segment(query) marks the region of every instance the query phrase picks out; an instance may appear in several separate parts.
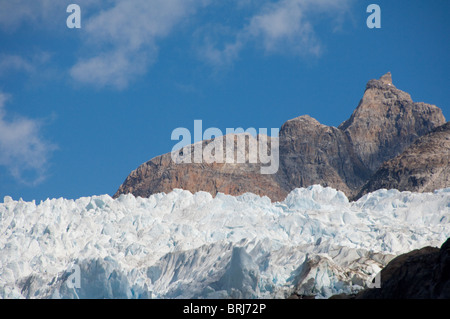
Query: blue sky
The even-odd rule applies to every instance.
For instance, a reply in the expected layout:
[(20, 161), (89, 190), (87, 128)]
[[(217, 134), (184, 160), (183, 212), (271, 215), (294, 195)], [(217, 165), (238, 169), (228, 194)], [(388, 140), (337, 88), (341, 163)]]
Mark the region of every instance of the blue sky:
[[(259, 0), (223, 1), (201, 0), (108, 0), (51, 1), (47, 0), (0, 0), (0, 199), (7, 195), (27, 200), (65, 197), (69, 198), (114, 193), (130, 172), (143, 162), (171, 150), (177, 141), (171, 141), (171, 133), (177, 126), (193, 130), (194, 119), (203, 119), (203, 127), (232, 128), (277, 128), (290, 119), (307, 113), (324, 124), (337, 126), (349, 117), (361, 98), (367, 82), (391, 70), (396, 87), (409, 92), (414, 100), (438, 105), (448, 119), (450, 112), (450, 21), (450, 2), (446, 0), (410, 1), (358, 0)], [(67, 7), (71, 2), (81, 6), (81, 29), (70, 29), (66, 27)], [(367, 5), (375, 3), (381, 7), (381, 29), (370, 29), (366, 27)]]

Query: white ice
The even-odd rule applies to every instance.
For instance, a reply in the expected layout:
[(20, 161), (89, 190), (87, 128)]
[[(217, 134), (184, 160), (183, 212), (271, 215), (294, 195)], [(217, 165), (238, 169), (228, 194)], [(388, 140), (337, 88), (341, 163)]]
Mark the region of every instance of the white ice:
[[(392, 190), (380, 190), (365, 196), (356, 202), (350, 202), (342, 192), (316, 185), (293, 190), (283, 202), (272, 203), (269, 198), (248, 193), (237, 197), (221, 194), (213, 198), (208, 192), (192, 193), (178, 189), (168, 194), (158, 194), (145, 198), (123, 195), (115, 200), (107, 195), (86, 197), (75, 200), (51, 199), (39, 203), (19, 201), (6, 197), (0, 205), (0, 298), (285, 298), (294, 292), (324, 298), (339, 293), (357, 292), (396, 255), (427, 246), (439, 247), (450, 235), (450, 188), (422, 194)], [(80, 269), (80, 285), (75, 287), (67, 284), (74, 279), (72, 267), (75, 263)]]

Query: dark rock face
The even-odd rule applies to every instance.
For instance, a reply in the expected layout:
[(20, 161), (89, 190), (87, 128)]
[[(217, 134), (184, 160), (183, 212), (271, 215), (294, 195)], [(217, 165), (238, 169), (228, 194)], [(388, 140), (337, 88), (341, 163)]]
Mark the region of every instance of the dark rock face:
[(434, 130), (430, 133), (420, 138), (416, 141), (401, 154), (394, 158), (384, 163), (378, 171), (372, 176), (368, 182), (362, 189), (357, 198), (361, 197), (365, 194), (382, 188), (391, 189), (397, 189), (401, 191), (431, 192), (437, 189), (448, 187), (450, 184), (450, 121)]
[(450, 238), (442, 245), (441, 249), (429, 247), (427, 247), (401, 255), (392, 260), (381, 272), (381, 288), (377, 289), (367, 289), (359, 293), (355, 299), (450, 299)]
[(279, 176), (286, 184), (285, 189), (290, 190), (315, 184), (332, 187), (342, 191), (348, 195), (354, 193), (364, 182), (370, 176), (370, 172), (355, 153), (347, 136), (342, 130), (321, 124), (316, 120), (308, 116), (302, 116), (286, 122), (281, 128), (279, 137), (280, 145), (280, 165)]
[[(114, 196), (129, 193), (144, 197), (161, 192), (169, 192), (175, 188), (182, 188), (192, 192), (206, 191), (214, 195), (220, 192), (232, 195), (238, 195), (249, 192), (268, 197), (275, 201), (283, 200), (292, 189), (317, 184), (329, 186), (344, 192), (350, 198), (355, 197), (384, 161), (389, 160), (401, 153), (417, 139), (445, 123), (445, 119), (440, 109), (432, 105), (413, 102), (409, 94), (399, 90), (392, 84), (392, 77), (389, 72), (378, 80), (369, 81), (362, 99), (350, 118), (337, 128), (324, 125), (306, 115), (288, 121), (281, 127), (279, 137), (279, 169), (276, 174), (268, 175), (261, 174), (261, 163), (211, 163), (177, 164), (172, 161), (170, 153), (155, 158), (143, 164), (129, 175)], [(203, 141), (203, 148), (212, 141)], [(450, 185), (447, 180), (439, 184)], [(430, 182), (430, 187), (436, 185)]]

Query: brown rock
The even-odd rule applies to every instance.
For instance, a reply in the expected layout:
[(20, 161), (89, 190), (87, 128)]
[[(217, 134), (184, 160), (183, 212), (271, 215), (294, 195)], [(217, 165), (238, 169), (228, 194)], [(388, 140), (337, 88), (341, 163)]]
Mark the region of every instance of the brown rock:
[(353, 194), (364, 182), (370, 176), (370, 172), (355, 153), (349, 140), (345, 133), (339, 129), (321, 124), (316, 120), (306, 115), (287, 121), (280, 130), (280, 163), (279, 180), (286, 182), (285, 189), (291, 190), (297, 187), (304, 187), (316, 184), (320, 184), (325, 187), (329, 186), (342, 191), (348, 195)]
[[(422, 103), (414, 103), (409, 94), (399, 90), (392, 84), (392, 77), (389, 72), (378, 80), (372, 80), (368, 82), (364, 96), (350, 118), (337, 128), (324, 125), (306, 115), (287, 121), (281, 128), (279, 138), (279, 171), (272, 175), (261, 174), (261, 162), (252, 163), (248, 162), (249, 148), (244, 149), (247, 162), (240, 164), (220, 163), (209, 163), (178, 164), (172, 161), (170, 153), (155, 158), (143, 164), (129, 175), (113, 197), (128, 193), (144, 197), (161, 192), (169, 192), (176, 188), (182, 188), (191, 192), (204, 191), (210, 192), (213, 196), (220, 192), (232, 195), (238, 195), (249, 192), (268, 197), (275, 201), (283, 200), (292, 189), (317, 184), (332, 187), (343, 192), (349, 197), (355, 196), (383, 162), (397, 156), (419, 137), (428, 133), (446, 122), (441, 110), (435, 106)], [(431, 187), (449, 183), (441, 179), (439, 183), (426, 182)], [(213, 141), (202, 141), (203, 148)], [(436, 170), (438, 166), (430, 166), (429, 170)], [(444, 175), (448, 176), (447, 170), (443, 169)], [(441, 167), (446, 162), (441, 158)], [(194, 145), (189, 147), (192, 154)]]
[(349, 137), (356, 153), (367, 167), (373, 172), (377, 170), (383, 162), (396, 156), (419, 137), (442, 125), (446, 122), (441, 110), (436, 106), (423, 103), (414, 103), (409, 94), (397, 89), (392, 83), (392, 78), (389, 72), (378, 80), (372, 80), (368, 82), (364, 95), (357, 108), (349, 119), (339, 126)]
[[(210, 192), (214, 196), (219, 192), (231, 195), (240, 195), (244, 193), (249, 192), (262, 196), (267, 196), (276, 202), (282, 200), (287, 196), (288, 192), (280, 187), (280, 184), (275, 180), (276, 175), (267, 175), (261, 174), (261, 162), (250, 163), (248, 156), (248, 143), (246, 146), (246, 156), (247, 163), (242, 164), (224, 163), (175, 163), (172, 159), (171, 152), (157, 157), (143, 164), (131, 173), (120, 187), (114, 196), (117, 197), (121, 194), (133, 193), (136, 196), (147, 197), (155, 193), (163, 192), (167, 193), (176, 188), (188, 190), (194, 193), (200, 191)], [(225, 155), (226, 137), (219, 137), (223, 139), (224, 151)], [(203, 149), (210, 141), (203, 141)], [(191, 145), (190, 148), (192, 155), (195, 147)], [(235, 148), (237, 145), (237, 138), (235, 138)], [(247, 134), (248, 138), (254, 138)]]
[(389, 85), (389, 84), (393, 85), (391, 72), (389, 72), (387, 73), (380, 78), (380, 81), (384, 83)]

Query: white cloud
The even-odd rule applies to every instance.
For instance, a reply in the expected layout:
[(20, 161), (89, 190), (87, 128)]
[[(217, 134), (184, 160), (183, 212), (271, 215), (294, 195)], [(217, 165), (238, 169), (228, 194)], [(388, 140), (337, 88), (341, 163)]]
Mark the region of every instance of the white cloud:
[(184, 19), (195, 12), (197, 8), (208, 1), (182, 0), (136, 0), (132, 1), (118, 0), (112, 8), (102, 11), (86, 22), (87, 44), (96, 49), (100, 49), (100, 53), (88, 58), (81, 59), (74, 65), (70, 71), (71, 76), (78, 81), (88, 84), (100, 86), (112, 86), (118, 88), (125, 88), (134, 77), (144, 73), (157, 56), (158, 50), (157, 41), (169, 35), (176, 25), (180, 24)]
[(0, 91), (0, 166), (4, 166), (17, 181), (27, 184), (35, 185), (43, 181), (46, 176), (46, 171), (49, 155), (56, 147), (40, 137), (41, 125), (40, 121), (21, 117), (17, 117), (11, 120), (6, 118), (5, 103), (10, 97)]
[(244, 43), (238, 39), (236, 42), (226, 43), (222, 49), (217, 48), (214, 42), (205, 37), (203, 46), (199, 50), (202, 59), (203, 57), (207, 62), (216, 66), (230, 65), (237, 59), (241, 50), (244, 46)]
[(30, 57), (23, 57), (19, 55), (7, 54), (0, 54), (0, 76), (8, 74), (10, 72), (18, 72), (33, 73), (49, 62), (51, 54), (47, 52), (39, 52)]
[(46, 0), (13, 0), (15, 1), (7, 0), (0, 0), (0, 27), (9, 30), (13, 30), (19, 27), (24, 23), (31, 23), (35, 25), (43, 25), (55, 21), (55, 15), (64, 7), (64, 3), (60, 1)]
[(292, 0), (285, 0), (277, 3), (268, 5), (261, 14), (255, 15), (251, 20), (249, 24), (243, 32), (250, 38), (260, 38), (267, 52), (278, 52), (286, 49), (286, 46), (293, 51), (300, 53), (311, 53), (315, 55), (320, 54), (320, 47), (317, 42), (312, 25), (307, 19), (305, 10), (304, 1)]
[(0, 75), (2, 75), (6, 73), (10, 70), (19, 71), (32, 72), (34, 69), (33, 65), (28, 61), (22, 57), (17, 55), (6, 55), (2, 54), (1, 56), (0, 54)]
[(265, 53), (272, 54), (276, 53), (300, 55), (319, 56), (323, 48), (314, 28), (314, 23), (327, 19), (334, 22), (342, 23), (342, 17), (347, 11), (352, 0), (283, 0), (275, 2), (265, 1), (260, 2), (245, 26), (235, 32), (235, 40), (226, 44), (219, 49), (210, 43), (208, 35), (205, 36), (204, 46), (200, 54), (213, 65), (225, 65), (231, 63), (238, 57), (241, 50), (250, 44), (262, 47)]
[(115, 51), (104, 53), (89, 59), (79, 61), (70, 71), (71, 76), (78, 81), (88, 84), (90, 84), (101, 87), (110, 86), (120, 89), (124, 89), (129, 83), (133, 79), (137, 76), (145, 73), (148, 65), (149, 56), (142, 52), (122, 51), (120, 48)]
[[(80, 56), (70, 68), (69, 73), (72, 79), (85, 84), (100, 87), (108, 86), (120, 89), (126, 88), (132, 80), (146, 73), (158, 57), (160, 42), (174, 34), (178, 30), (189, 29), (201, 39), (195, 48), (200, 53), (201, 59), (212, 65), (229, 65), (238, 59), (245, 48), (251, 47), (268, 54), (282, 54), (319, 57), (324, 48), (317, 30), (317, 25), (325, 20), (333, 21), (331, 29), (335, 31), (345, 18), (352, 0), (240, 0), (226, 1), (198, 0), (77, 0), (82, 10), (82, 29), (77, 31), (81, 43)], [(42, 25), (52, 26), (52, 32), (63, 31), (67, 14), (65, 8), (73, 1), (33, 0), (0, 0), (0, 28), (14, 29), (25, 23), (38, 27)], [(26, 60), (15, 59), (12, 64), (16, 69), (31, 70), (33, 66), (28, 64)], [(7, 67), (0, 62), (0, 70)], [(207, 10), (199, 10), (207, 6)]]

